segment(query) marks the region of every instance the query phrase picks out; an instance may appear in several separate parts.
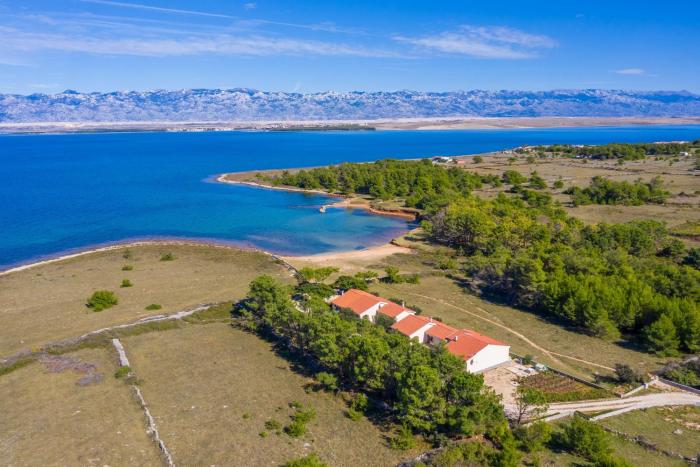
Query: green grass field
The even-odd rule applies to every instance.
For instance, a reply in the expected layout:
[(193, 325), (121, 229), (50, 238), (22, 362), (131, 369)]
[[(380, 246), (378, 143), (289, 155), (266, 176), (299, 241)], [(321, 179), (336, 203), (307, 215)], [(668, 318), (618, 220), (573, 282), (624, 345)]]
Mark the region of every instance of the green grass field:
[(663, 449), (679, 453), (689, 457), (694, 457), (700, 454), (700, 407), (684, 406), (682, 407), (669, 407), (653, 408), (625, 413), (619, 416), (604, 419), (599, 422), (603, 426), (635, 436), (642, 436), (649, 442)]

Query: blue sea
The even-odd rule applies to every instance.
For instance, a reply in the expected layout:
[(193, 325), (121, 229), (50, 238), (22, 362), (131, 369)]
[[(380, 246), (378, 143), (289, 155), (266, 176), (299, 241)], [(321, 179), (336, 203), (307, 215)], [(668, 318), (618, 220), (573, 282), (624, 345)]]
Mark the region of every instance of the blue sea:
[(332, 209), (320, 214), (318, 207), (331, 201), (326, 197), (223, 184), (212, 182), (212, 176), (225, 172), (324, 165), (346, 161), (369, 161), (384, 158), (409, 158), (480, 153), (522, 145), (561, 143), (584, 144), (700, 139), (700, 126), (639, 126), (598, 128), (436, 131), (136, 133), (0, 136), (0, 268), (99, 245), (145, 238), (179, 238), (207, 240), (259, 248), (283, 254), (306, 254), (359, 249), (381, 244), (411, 227), (403, 220), (369, 214), (359, 210)]

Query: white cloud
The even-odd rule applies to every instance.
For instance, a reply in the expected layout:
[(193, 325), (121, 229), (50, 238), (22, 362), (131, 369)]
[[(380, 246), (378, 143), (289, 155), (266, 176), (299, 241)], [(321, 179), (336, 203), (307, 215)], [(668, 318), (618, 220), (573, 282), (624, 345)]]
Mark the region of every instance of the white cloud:
[(254, 2), (248, 2), (243, 5), (245, 10), (253, 10), (257, 8), (257, 4)]
[(257, 35), (237, 36), (224, 34), (207, 36), (153, 37), (104, 37), (26, 32), (17, 29), (0, 27), (0, 42), (6, 50), (25, 52), (48, 50), (110, 55), (155, 56), (177, 56), (209, 54), (252, 56), (289, 55), (305, 55), (383, 57), (396, 56), (390, 52), (338, 43), (279, 37), (269, 37)]
[(621, 75), (636, 75), (638, 76), (647, 74), (645, 70), (640, 68), (625, 68), (627, 69), (623, 69), (615, 70), (614, 73)]
[(158, 7), (144, 4), (140, 4), (106, 0), (80, 0), (81, 2), (86, 3), (103, 5), (124, 8), (157, 11), (167, 13), (181, 14), (197, 16), (211, 17), (232, 19), (236, 19), (236, 16), (214, 13), (191, 10)]
[(507, 59), (519, 59), (535, 57), (538, 49), (547, 49), (556, 47), (556, 42), (548, 36), (528, 33), (513, 28), (463, 25), (456, 31), (450, 31), (422, 37), (411, 37), (397, 36), (393, 38), (398, 41), (415, 45), (419, 47), (450, 54), (457, 54), (480, 58)]

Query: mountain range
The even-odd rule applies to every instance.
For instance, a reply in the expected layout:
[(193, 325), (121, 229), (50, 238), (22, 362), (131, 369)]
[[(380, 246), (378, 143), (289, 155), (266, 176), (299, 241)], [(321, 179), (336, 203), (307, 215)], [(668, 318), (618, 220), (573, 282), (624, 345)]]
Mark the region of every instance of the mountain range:
[(700, 96), (686, 91), (631, 91), (594, 89), (539, 91), (490, 91), (426, 92), (406, 91), (384, 92), (331, 92), (309, 93), (270, 92), (239, 88), (235, 89), (196, 89), (85, 93), (69, 90), (55, 94), (34, 94), (30, 95), (0, 94), (0, 123), (56, 122), (127, 122), (168, 121), (189, 122), (287, 120), (358, 120), (441, 117), (661, 117), (700, 116)]

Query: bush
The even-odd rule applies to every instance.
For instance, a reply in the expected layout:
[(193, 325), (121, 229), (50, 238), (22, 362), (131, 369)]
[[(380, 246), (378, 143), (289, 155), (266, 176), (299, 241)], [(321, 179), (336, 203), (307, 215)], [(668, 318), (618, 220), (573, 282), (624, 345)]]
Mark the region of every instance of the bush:
[(123, 271), (131, 271), (133, 270), (133, 266), (131, 265), (125, 265), (120, 269)]
[(118, 299), (114, 293), (110, 291), (106, 290), (98, 290), (93, 293), (91, 297), (87, 300), (86, 306), (96, 312), (102, 311), (111, 307), (118, 304)]
[(481, 156), (474, 156), (472, 159), (472, 160), (474, 164), (478, 164), (483, 162), (483, 157)]
[(326, 372), (320, 372), (316, 374), (316, 379), (323, 388), (328, 391), (337, 391), (338, 387), (338, 381), (336, 376), (330, 373)]
[(147, 306), (146, 305), (145, 309), (151, 311), (155, 310), (159, 310), (163, 307), (159, 304), (151, 304)]
[(166, 253), (161, 256), (160, 261), (172, 261), (176, 259), (176, 257), (171, 253)]
[(123, 279), (120, 286), (122, 288), (126, 288), (131, 287), (133, 286), (132, 282), (128, 279)]
[(296, 408), (297, 408), (297, 412), (291, 416), (292, 422), (284, 428), (285, 433), (292, 437), (297, 438), (303, 436), (306, 431), (306, 425), (316, 416), (314, 408), (301, 409), (302, 405), (297, 403)]
[(320, 460), (316, 454), (312, 453), (310, 455), (300, 458), (289, 461), (283, 464), (282, 467), (327, 467), (327, 464)]
[(568, 451), (592, 461), (595, 461), (609, 456), (612, 450), (610, 446), (608, 437), (603, 428), (577, 414), (576, 414), (570, 422), (564, 426), (559, 438), (560, 444)]
[(502, 178), (503, 182), (510, 185), (519, 185), (526, 182), (527, 178), (523, 176), (520, 172), (513, 170), (508, 170), (502, 173)]
[(559, 189), (563, 188), (564, 184), (562, 180), (556, 180), (553, 184), (553, 188), (558, 189)]
[(280, 430), (282, 426), (281, 423), (276, 420), (272, 419), (271, 420), (267, 420), (265, 423), (265, 427), (267, 430), (274, 431)]
[(291, 423), (284, 428), (284, 432), (291, 437), (298, 438), (302, 436), (306, 433), (306, 424), (301, 422), (296, 421), (292, 421)]
[(403, 425), (395, 437), (391, 438), (389, 442), (391, 449), (398, 450), (407, 450), (413, 448), (415, 445), (415, 439), (410, 429), (407, 425)]
[(641, 381), (641, 377), (628, 365), (626, 364), (617, 363), (615, 366), (615, 370), (616, 376), (619, 382), (624, 384), (633, 383)]
[(126, 376), (131, 372), (131, 368), (128, 365), (122, 366), (113, 374), (116, 379), (120, 379)]

